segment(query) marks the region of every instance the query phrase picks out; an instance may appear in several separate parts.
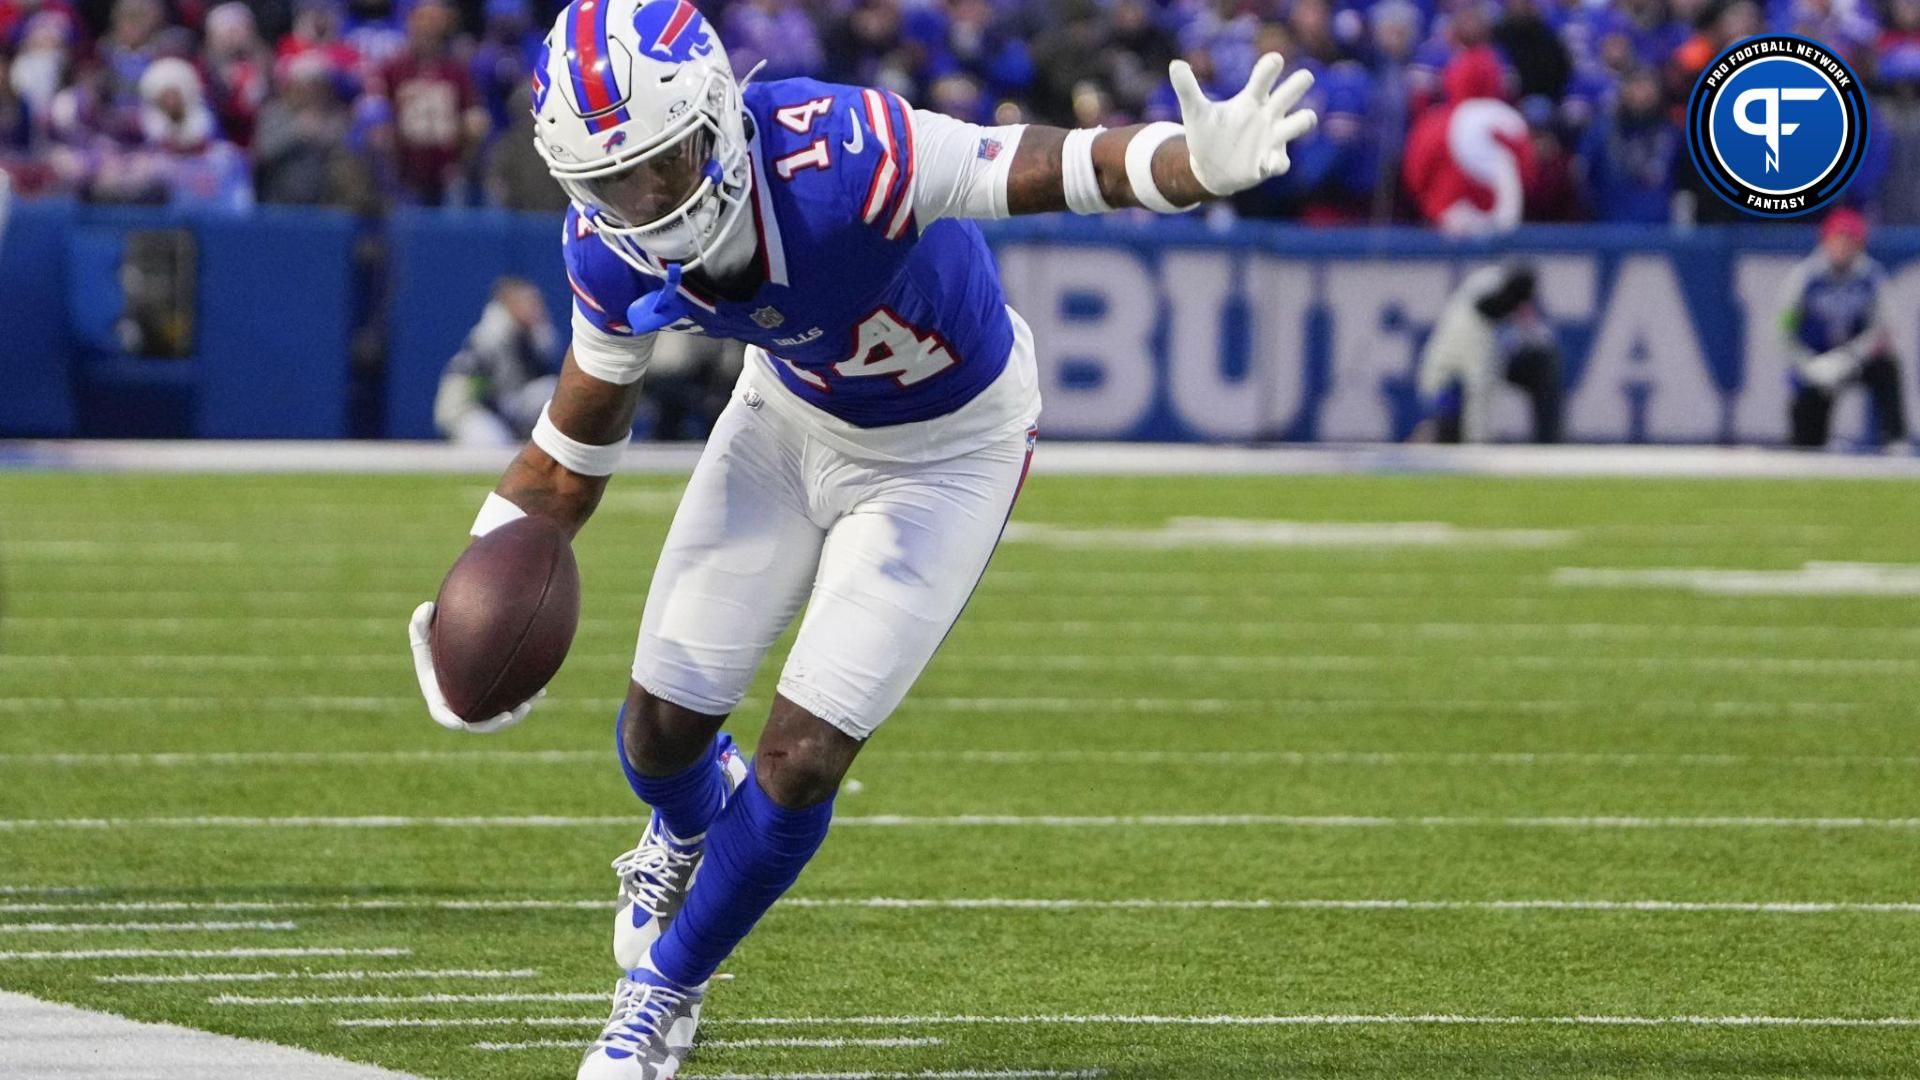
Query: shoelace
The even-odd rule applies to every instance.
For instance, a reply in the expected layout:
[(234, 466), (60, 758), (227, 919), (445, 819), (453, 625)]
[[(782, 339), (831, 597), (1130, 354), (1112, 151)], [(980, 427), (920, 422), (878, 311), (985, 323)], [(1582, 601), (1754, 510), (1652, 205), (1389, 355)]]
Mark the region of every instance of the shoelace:
[(659, 985), (624, 978), (617, 987), (609, 1021), (596, 1044), (639, 1054), (650, 1039), (664, 1036), (660, 1023), (687, 1000), (687, 994)]
[(613, 870), (620, 875), (627, 898), (654, 916), (664, 914), (667, 897), (676, 880), (692, 869), (698, 858), (698, 852), (678, 849), (660, 832), (651, 829), (640, 845), (616, 858), (612, 864)]

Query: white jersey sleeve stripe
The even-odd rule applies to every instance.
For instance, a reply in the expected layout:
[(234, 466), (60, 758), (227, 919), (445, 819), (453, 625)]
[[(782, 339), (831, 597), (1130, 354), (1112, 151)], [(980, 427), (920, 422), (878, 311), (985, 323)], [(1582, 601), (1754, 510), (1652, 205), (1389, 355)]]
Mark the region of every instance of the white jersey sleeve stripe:
[(900, 105), (900, 113), (903, 131), (900, 142), (905, 159), (904, 178), (898, 198), (898, 205), (885, 233), (887, 240), (897, 240), (902, 234), (912, 216), (916, 161), (912, 113), (904, 101), (895, 96)]
[(863, 220), (870, 225), (876, 221), (888, 194), (892, 188), (897, 170), (894, 143), (885, 103), (877, 90), (867, 89), (862, 91), (869, 122), (881, 149), (881, 159), (869, 188), (863, 210)]

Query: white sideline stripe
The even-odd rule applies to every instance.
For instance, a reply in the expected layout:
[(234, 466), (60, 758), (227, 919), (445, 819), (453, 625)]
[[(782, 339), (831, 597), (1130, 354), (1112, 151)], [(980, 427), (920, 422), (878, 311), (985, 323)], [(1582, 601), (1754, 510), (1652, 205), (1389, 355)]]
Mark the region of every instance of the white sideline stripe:
[[(1043, 473), (1066, 475), (1334, 475), (1419, 472), (1506, 476), (1827, 477), (1895, 478), (1920, 476), (1920, 459), (1858, 454), (1818, 454), (1752, 447), (1676, 446), (1447, 446), (1376, 444), (1242, 446), (1065, 441), (1053, 444), (1034, 466)], [(9, 452), (22, 468), (177, 473), (477, 473), (496, 475), (511, 461), (513, 449), (467, 448), (434, 443), (272, 440), (262, 441), (22, 440), (9, 444)], [(698, 459), (700, 447), (636, 444), (624, 455), (622, 474), (687, 475)]]
[(323, 957), (403, 957), (412, 955), (412, 949), (403, 947), (361, 948), (295, 947), (289, 948), (170, 949), (145, 949), (137, 948), (84, 950), (0, 951), (0, 960), (48, 960), (52, 961), (114, 959), (193, 959)]
[(44, 1080), (112, 1078), (119, 1080), (263, 1080), (419, 1080), (411, 1075), (327, 1056), (312, 1051), (190, 1029), (176, 1025), (141, 1022), (97, 1011), (43, 1001), (22, 994), (0, 993), (0, 1076)]
[[(1180, 899), (1126, 898), (786, 897), (777, 902), (782, 907), (801, 909), (940, 910), (1124, 910), (1169, 911), (1214, 910), (1247, 911), (1566, 911), (1675, 913), (1826, 914), (1920, 914), (1920, 901), (1706, 901), (1647, 899), (1624, 900), (1529, 898), (1498, 900), (1462, 900), (1391, 898), (1226, 898)], [(169, 901), (85, 903), (0, 903), (0, 914), (116, 910), (284, 910), (595, 911), (611, 910), (613, 902), (605, 898), (458, 900), (412, 899), (325, 901)], [(474, 970), (375, 972), (247, 973), (239, 975), (138, 975), (97, 977), (104, 982), (190, 982), (257, 981), (280, 978), (338, 979), (435, 977), (520, 978), (538, 975), (532, 968), (508, 971)]]
[[(931, 816), (897, 815), (841, 816), (833, 821), (834, 828), (1002, 827), (1075, 828), (1201, 828), (1224, 827), (1351, 828), (1421, 827), (1425, 828), (1676, 829), (1729, 829), (1920, 830), (1920, 818), (1741, 816), (1508, 816), (1232, 815), (973, 815)], [(631, 828), (631, 816), (529, 816), (449, 817), (395, 816), (329, 817), (191, 817), (0, 819), (0, 832), (60, 829), (101, 830), (146, 827), (188, 829), (219, 828), (259, 829), (510, 828)]]
[(207, 1002), (214, 1005), (256, 1007), (300, 1007), (326, 1005), (458, 1004), (553, 1002), (595, 1002), (604, 1000), (607, 996), (605, 992), (544, 992), (537, 993), (457, 994), (434, 993), (411, 995), (274, 996), (270, 997), (225, 994), (207, 997)]
[(201, 921), (197, 922), (140, 922), (34, 923), (0, 924), (0, 934), (119, 933), (286, 931), (297, 930), (298, 924), (288, 921)]
[[(1524, 752), (1349, 750), (917, 750), (877, 749), (865, 760), (1014, 765), (1073, 763), (1144, 765), (1185, 764), (1227, 765), (1256, 763), (1304, 766), (1337, 765), (1372, 767), (1427, 765), (1467, 767), (1600, 766), (1640, 767), (1847, 766), (1920, 767), (1920, 755), (1760, 755), (1725, 753), (1538, 751)], [(528, 751), (316, 751), (310, 752), (0, 753), (0, 765), (28, 765), (186, 768), (195, 766), (452, 764), (570, 765), (603, 763), (609, 755), (602, 751), (532, 750)], [(0, 888), (0, 896), (31, 893), (37, 890)], [(98, 892), (90, 888), (64, 891)]]
[[(1439, 663), (1507, 670), (1655, 671), (1678, 670), (1767, 674), (1902, 674), (1920, 670), (1920, 659), (1908, 657), (1591, 656), (1539, 654), (1513, 654), (1457, 656), (1303, 653), (1257, 655), (1205, 654), (971, 654), (958, 651), (941, 657), (938, 670), (975, 670), (1025, 672), (1095, 672), (1153, 670), (1189, 672), (1377, 671)], [(159, 657), (98, 656), (99, 664), (83, 664), (71, 657), (56, 665), (50, 657), (0, 658), (0, 668), (16, 666), (22, 658), (49, 662), (45, 666), (70, 667), (96, 666), (156, 668), (190, 667), (195, 670), (383, 670), (395, 666), (391, 657), (327, 657), (291, 663), (268, 657), (230, 656), (193, 664), (162, 664)], [(196, 701), (192, 698), (74, 698), (23, 697), (0, 699), (0, 708), (42, 708), (61, 701), (101, 707), (125, 708), (138, 701)], [(365, 704), (387, 700), (373, 697), (304, 697), (278, 699), (302, 703), (301, 707), (383, 707)]]
[[(1734, 699), (1703, 701), (1684, 699), (1647, 699), (1617, 702), (1579, 698), (1441, 700), (1369, 697), (1303, 698), (1248, 698), (1025, 696), (987, 697), (929, 695), (909, 698), (902, 706), (903, 711), (996, 712), (1018, 711), (1092, 715), (1123, 711), (1184, 715), (1246, 714), (1263, 715), (1292, 712), (1349, 712), (1400, 709), (1433, 712), (1559, 712), (1574, 711), (1704, 713), (1837, 714), (1858, 711), (1859, 703), (1820, 700)], [(142, 697), (26, 696), (0, 698), (0, 712), (98, 711), (191, 712), (288, 711), (292, 710), (377, 712), (389, 710), (420, 710), (420, 701), (414, 696), (244, 696)], [(545, 709), (612, 714), (620, 704), (617, 698), (551, 700)], [(765, 703), (749, 700), (741, 708), (756, 708)]]
[(517, 979), (538, 977), (537, 969), (498, 970), (484, 969), (419, 969), (385, 971), (363, 970), (320, 970), (183, 973), (173, 974), (119, 974), (94, 976), (95, 981), (104, 984), (165, 985), (175, 984), (248, 983), (309, 980), (314, 981), (349, 981), (457, 978), (464, 979)]
[[(877, 1038), (780, 1038), (702, 1039), (699, 1045), (703, 1049), (795, 1048), (806, 1049), (885, 1048), (930, 1047), (944, 1045), (944, 1040), (931, 1037), (881, 1037)], [(478, 1042), (470, 1044), (471, 1049), (488, 1052), (498, 1052), (563, 1048), (578, 1051), (586, 1048), (586, 1040), (543, 1039), (518, 1042)]]

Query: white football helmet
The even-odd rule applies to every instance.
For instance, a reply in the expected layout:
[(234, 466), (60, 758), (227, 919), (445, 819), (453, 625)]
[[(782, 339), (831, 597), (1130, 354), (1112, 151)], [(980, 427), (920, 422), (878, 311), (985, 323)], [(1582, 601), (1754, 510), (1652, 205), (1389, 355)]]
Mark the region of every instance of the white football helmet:
[(536, 148), (552, 174), (606, 244), (637, 269), (660, 276), (667, 262), (694, 270), (738, 228), (747, 209), (751, 178), (741, 90), (716, 31), (689, 0), (570, 0), (545, 41), (533, 75), (532, 95)]

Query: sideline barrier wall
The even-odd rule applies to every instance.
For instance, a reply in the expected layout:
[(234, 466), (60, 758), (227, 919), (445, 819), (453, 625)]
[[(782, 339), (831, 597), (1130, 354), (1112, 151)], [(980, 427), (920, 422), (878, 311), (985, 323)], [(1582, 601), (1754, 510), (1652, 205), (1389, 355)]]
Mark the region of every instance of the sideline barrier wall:
[[(1788, 392), (1774, 306), (1777, 281), (1813, 245), (1813, 226), (1758, 226), (1676, 233), (1654, 227), (1534, 226), (1491, 246), (1456, 243), (1416, 229), (1319, 230), (1244, 221), (1225, 233), (1198, 220), (1061, 218), (995, 223), (990, 229), (1011, 298), (1037, 332), (1049, 437), (1202, 441), (1378, 441), (1402, 438), (1419, 417), (1412, 370), (1420, 345), (1461, 273), (1508, 252), (1528, 253), (1541, 267), (1541, 301), (1565, 353), (1569, 438), (1593, 442), (1776, 443), (1783, 441)], [(0, 250), (0, 363), (10, 390), (0, 401), (0, 435), (173, 434), (225, 437), (334, 437), (348, 434), (348, 348), (359, 291), (384, 288), (387, 338), (376, 427), (389, 438), (432, 438), (431, 401), (440, 370), (478, 316), (493, 281), (506, 272), (534, 279), (562, 320), (570, 302), (558, 254), (559, 217), (483, 210), (400, 211), (384, 224), (385, 263), (354, 264), (355, 222), (327, 211), (267, 210), (245, 218), (185, 218), (162, 211), (21, 204)], [(185, 361), (130, 361), (98, 343), (102, 290), (111, 290), (112, 240), (130, 228), (184, 223), (201, 243), (197, 351)], [(1871, 250), (1887, 266), (1897, 348), (1911, 371), (1920, 355), (1920, 230), (1881, 230)], [(170, 391), (186, 398), (180, 431), (129, 431), (126, 401)], [(1499, 435), (1517, 439), (1528, 427), (1521, 398), (1503, 393), (1494, 414)], [(1864, 429), (1863, 405), (1846, 404), (1836, 429), (1846, 436)]]

